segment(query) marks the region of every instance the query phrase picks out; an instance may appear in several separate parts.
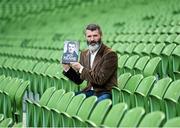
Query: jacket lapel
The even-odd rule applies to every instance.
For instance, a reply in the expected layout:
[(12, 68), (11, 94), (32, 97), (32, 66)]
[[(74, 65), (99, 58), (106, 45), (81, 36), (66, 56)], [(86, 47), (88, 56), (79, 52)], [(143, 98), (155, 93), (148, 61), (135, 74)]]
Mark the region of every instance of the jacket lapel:
[(90, 66), (90, 55), (89, 50), (86, 54), (86, 60), (87, 68), (90, 69), (91, 69)]

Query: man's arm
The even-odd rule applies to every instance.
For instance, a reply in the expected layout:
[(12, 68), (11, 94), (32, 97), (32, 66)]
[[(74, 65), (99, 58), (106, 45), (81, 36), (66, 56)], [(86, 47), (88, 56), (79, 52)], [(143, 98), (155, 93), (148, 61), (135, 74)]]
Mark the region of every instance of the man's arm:
[(80, 84), (84, 81), (80, 78), (80, 74), (76, 72), (73, 68), (69, 67), (71, 68), (67, 69), (67, 71), (63, 71), (63, 74), (75, 83), (79, 85)]

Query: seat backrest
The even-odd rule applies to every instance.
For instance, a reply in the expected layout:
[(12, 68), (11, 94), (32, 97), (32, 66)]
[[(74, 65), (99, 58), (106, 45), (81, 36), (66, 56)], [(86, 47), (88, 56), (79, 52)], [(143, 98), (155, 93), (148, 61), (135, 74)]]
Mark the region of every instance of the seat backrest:
[(174, 81), (171, 83), (164, 96), (164, 99), (169, 99), (175, 102), (179, 102), (178, 101), (180, 97), (180, 92), (179, 94), (180, 90), (180, 80), (175, 80), (177, 81)]
[(150, 59), (145, 67), (143, 73), (144, 71), (144, 76), (148, 76), (153, 75), (158, 67), (160, 62), (161, 62), (161, 58), (160, 57), (156, 57), (151, 59)]
[(149, 43), (149, 45), (148, 43), (144, 49), (143, 49), (142, 53), (145, 55), (149, 55), (151, 52), (155, 45), (154, 43)]
[(172, 53), (172, 54), (176, 56), (180, 56), (180, 45), (176, 46), (176, 47)]
[(129, 92), (134, 92), (143, 78), (143, 75), (142, 74), (138, 74), (133, 76), (127, 81), (127, 82), (124, 88), (125, 89), (131, 91)]
[(142, 120), (139, 125), (139, 127), (158, 127), (162, 126), (162, 124), (165, 120), (165, 114), (163, 112), (159, 111), (154, 111), (156, 112), (153, 112), (146, 114)]
[(145, 78), (144, 78), (140, 83), (138, 87), (135, 92), (138, 92), (144, 95), (145, 96), (147, 96), (152, 88), (156, 79), (156, 77), (154, 76), (150, 76)]
[(139, 59), (134, 66), (134, 69), (137, 69), (143, 71), (144, 68), (148, 61), (149, 61), (150, 57), (148, 56), (144, 56), (140, 58)]
[(108, 127), (117, 127), (119, 123), (123, 117), (128, 108), (128, 105), (125, 103), (121, 103), (114, 105), (110, 110), (108, 114), (105, 119), (104, 123), (103, 124)]
[(92, 112), (89, 118), (89, 120), (93, 122), (98, 126), (102, 123), (105, 116), (109, 110), (112, 104), (112, 101), (110, 99), (106, 99), (104, 100), (103, 100), (97, 104), (93, 111)]
[(75, 94), (74, 92), (68, 92), (66, 93), (65, 93), (55, 108), (60, 112), (66, 111), (66, 110), (68, 106)]
[(156, 45), (153, 49), (151, 53), (157, 55), (159, 55), (163, 49), (165, 45), (165, 43), (158, 43), (160, 44), (156, 44)]
[(28, 81), (23, 81), (23, 82), (20, 86), (16, 92), (15, 97), (15, 101), (17, 106), (20, 107), (22, 106), (22, 101), (24, 94), (26, 90), (30, 84), (30, 82)]
[(163, 55), (170, 56), (172, 52), (176, 46), (177, 45), (173, 43), (168, 45), (164, 48), (164, 49), (161, 54)]
[(178, 127), (176, 128), (180, 127), (180, 117), (175, 117), (169, 120), (167, 120), (167, 121), (163, 126), (164, 128), (173, 127)]
[(131, 76), (131, 73), (125, 73), (123, 74), (118, 77), (118, 86), (120, 89), (124, 88), (124, 87)]
[(59, 89), (61, 90), (56, 90), (53, 94), (49, 100), (47, 104), (47, 107), (51, 108), (50, 109), (55, 107), (61, 99), (65, 92), (65, 90), (63, 89)]
[(164, 95), (172, 80), (171, 78), (167, 77), (168, 78), (164, 78), (158, 81), (157, 80), (157, 84), (156, 82), (152, 89), (150, 93), (150, 96), (153, 95), (160, 98), (161, 100)]
[(131, 109), (128, 111), (127, 112), (124, 116), (121, 122), (120, 123), (119, 127), (136, 127), (140, 124), (139, 123), (143, 117), (145, 113), (145, 112), (144, 108), (140, 107), (136, 107), (136, 108)]
[(0, 123), (0, 127), (8, 127), (12, 126), (13, 122), (12, 118), (7, 118), (5, 119)]
[(138, 45), (134, 48), (133, 53), (141, 54), (141, 53), (146, 45), (143, 43), (138, 43), (140, 44), (136, 44)]
[(23, 80), (15, 78), (13, 78), (12, 77), (11, 82), (8, 83), (4, 89), (4, 91), (8, 93), (8, 94), (11, 98), (13, 101), (15, 97), (15, 95), (18, 89), (21, 85), (23, 82)]
[(118, 61), (118, 67), (122, 68), (127, 60), (129, 56), (128, 54), (125, 54), (119, 58)]
[(78, 116), (82, 118), (83, 120), (87, 120), (96, 103), (97, 99), (97, 97), (96, 96), (92, 96), (87, 98), (86, 98), (80, 107), (78, 112), (77, 115)]
[(0, 114), (0, 122), (4, 119), (4, 115), (2, 114)]
[(136, 62), (139, 58), (139, 55), (134, 55), (130, 57), (129, 57), (124, 66), (124, 67), (132, 69)]
[(75, 96), (74, 96), (67, 108), (66, 112), (71, 116), (76, 114), (82, 104), (82, 103), (86, 97), (86, 95), (84, 94), (80, 94)]
[(47, 89), (46, 90), (43, 94), (40, 99), (39, 104), (43, 106), (47, 105), (48, 102), (54, 92), (55, 92), (56, 88), (55, 87), (51, 87)]
[(7, 77), (0, 82), (0, 90), (3, 91), (4, 91), (4, 88), (6, 88), (7, 84), (12, 83), (11, 77)]

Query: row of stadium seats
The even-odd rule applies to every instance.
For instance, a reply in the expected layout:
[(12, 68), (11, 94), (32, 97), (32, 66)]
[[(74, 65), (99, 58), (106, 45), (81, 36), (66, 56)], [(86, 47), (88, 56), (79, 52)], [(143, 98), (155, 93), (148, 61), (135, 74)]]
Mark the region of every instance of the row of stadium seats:
[(4, 115), (4, 117), (9, 117), (13, 119), (13, 122), (17, 122), (22, 121), (22, 103), (23, 97), (27, 88), (28, 88), (29, 84), (30, 84), (29, 81), (24, 81), (21, 79), (14, 78), (10, 77), (6, 77), (3, 75), (1, 76), (0, 77), (0, 102), (0, 113), (3, 113)]
[[(97, 103), (97, 97), (93, 96), (86, 99), (84, 94), (74, 96), (74, 92), (67, 92), (66, 94), (64, 89), (56, 90), (53, 86), (52, 88), (48, 88), (42, 96), (39, 102), (33, 102), (29, 100), (26, 100), (27, 104), (27, 127), (37, 127), (41, 126), (46, 127), (86, 127), (84, 126), (93, 127), (101, 126), (112, 127), (150, 127), (171, 126), (179, 126), (179, 117), (168, 119), (163, 112), (159, 111), (155, 111), (148, 114), (143, 107), (136, 107), (131, 109), (126, 103), (120, 103), (113, 106), (111, 100), (108, 99)], [(173, 124), (168, 124), (173, 121)]]
[(30, 91), (28, 92), (33, 92), (33, 94), (37, 94), (37, 93), (41, 96), (46, 89), (50, 87), (54, 86), (60, 89), (62, 88), (66, 90), (67, 91), (79, 90), (79, 86), (74, 85), (74, 83), (70, 81), (68, 81), (68, 79), (62, 75), (62, 68), (56, 63), (45, 63), (41, 61), (40, 62), (36, 61), (28, 60), (24, 59), (20, 59), (1, 57), (0, 64), (0, 74), (3, 74), (7, 76), (17, 77), (26, 80), (30, 81), (31, 83), (28, 90)]
[[(30, 82), (27, 88), (27, 102), (26, 121), (27, 127), (52, 127), (56, 126), (69, 127), (69, 126), (78, 127), (86, 126), (93, 127), (100, 126), (117, 127), (121, 126), (136, 127), (170, 127), (174, 126), (179, 127), (179, 118), (180, 114), (179, 110), (180, 104), (179, 98), (180, 58), (180, 45), (180, 7), (179, 0), (153, 0), (149, 1), (145, 0), (90, 0), (92, 1), (84, 0), (30, 0), (0, 0), (0, 75), (6, 75), (0, 77), (0, 84), (7, 85), (8, 96), (4, 91), (0, 94), (1, 112), (5, 118), (12, 118), (13, 124), (26, 127), (22, 122), (22, 114), (20, 114), (23, 108), (20, 99), (16, 98), (12, 101), (12, 97), (16, 97), (18, 93), (14, 96), (15, 89), (12, 87), (16, 82), (16, 77)], [(98, 103), (95, 96), (85, 99), (84, 95), (75, 96), (74, 91), (78, 91), (84, 85), (78, 86), (73, 83), (62, 75), (62, 67), (59, 63), (63, 50), (63, 44), (64, 40), (76, 40), (80, 41), (80, 51), (86, 48), (86, 42), (82, 32), (85, 26), (90, 23), (97, 23), (102, 27), (103, 33), (103, 42), (109, 46), (118, 53), (119, 58), (118, 65), (119, 78), (118, 79), (118, 87), (112, 90), (113, 98), (112, 102), (108, 100)], [(38, 93), (40, 98), (35, 98)], [(21, 122), (16, 124), (15, 122)]]
[(179, 100), (180, 94), (178, 93), (180, 90), (180, 80), (178, 80), (172, 81), (172, 79), (168, 77), (164, 78), (160, 80), (156, 80), (156, 77), (154, 76), (143, 77), (142, 74), (132, 75), (130, 73), (126, 73), (121, 75), (118, 79), (119, 79), (119, 82), (118, 87), (113, 87), (112, 93), (113, 95), (112, 100), (113, 98), (113, 104), (116, 104), (120, 102), (124, 102), (127, 103), (130, 108), (141, 106), (145, 108), (146, 112), (150, 112), (154, 111), (159, 110), (163, 111), (166, 115), (167, 120), (168, 119), (176, 116), (180, 116), (180, 112), (178, 108), (180, 107)]

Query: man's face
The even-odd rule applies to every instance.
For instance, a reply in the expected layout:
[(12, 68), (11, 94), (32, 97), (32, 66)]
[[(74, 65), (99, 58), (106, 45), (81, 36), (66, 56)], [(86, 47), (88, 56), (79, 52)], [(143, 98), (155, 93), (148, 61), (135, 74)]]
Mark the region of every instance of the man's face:
[(68, 49), (69, 53), (73, 53), (74, 52), (76, 47), (75, 44), (68, 44)]
[(92, 45), (93, 46), (98, 43), (100, 43), (101, 39), (101, 36), (98, 30), (90, 31), (92, 30), (86, 30), (86, 38), (88, 45)]

